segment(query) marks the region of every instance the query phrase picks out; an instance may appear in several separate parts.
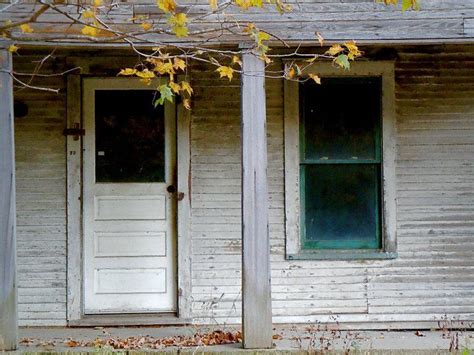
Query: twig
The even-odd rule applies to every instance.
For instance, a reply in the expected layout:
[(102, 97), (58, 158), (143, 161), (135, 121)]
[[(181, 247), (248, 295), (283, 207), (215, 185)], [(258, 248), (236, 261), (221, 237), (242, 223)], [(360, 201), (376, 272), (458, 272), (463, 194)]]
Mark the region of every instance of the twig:
[(47, 74), (31, 73), (27, 73), (17, 72), (13, 71), (12, 74), (18, 76), (30, 76), (45, 77), (49, 77), (60, 76), (65, 75), (73, 71), (82, 69), (80, 68), (82, 67), (76, 67), (69, 69), (60, 73)]
[(17, 78), (13, 74), (13, 73), (8, 72), (8, 73), (12, 78), (12, 79), (20, 84), (24, 87), (36, 90), (43, 91), (51, 92), (55, 93), (59, 93), (59, 89), (55, 89), (42, 87), (34, 86), (24, 82)]
[(18, 4), (19, 2), (19, 0), (16, 0), (11, 3), (0, 9), (0, 13), (5, 12), (10, 8)]
[(1, 27), (0, 28), (0, 32), (4, 32), (9, 29), (33, 22), (36, 22), (37, 18), (46, 11), (48, 10), (49, 6), (47, 5), (43, 5), (40, 9), (33, 14), (30, 18), (22, 21), (7, 24)]

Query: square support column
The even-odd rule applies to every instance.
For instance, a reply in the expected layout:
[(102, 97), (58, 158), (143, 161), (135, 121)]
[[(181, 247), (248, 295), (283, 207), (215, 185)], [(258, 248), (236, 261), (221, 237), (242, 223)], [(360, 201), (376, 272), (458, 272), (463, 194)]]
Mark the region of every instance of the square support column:
[(17, 312), (16, 267), (16, 216), (14, 146), (13, 103), (13, 89), (12, 78), (9, 73), (12, 69), (12, 57), (7, 48), (6, 42), (0, 42), (0, 351), (15, 350), (17, 346)]
[(242, 250), (242, 314), (243, 344), (244, 348), (271, 348), (273, 343), (272, 336), (272, 320), (270, 274), (270, 256), (268, 218), (267, 158), (266, 115), (265, 82), (265, 63), (252, 53), (242, 55), (241, 97), (242, 113), (241, 123), (242, 149)]

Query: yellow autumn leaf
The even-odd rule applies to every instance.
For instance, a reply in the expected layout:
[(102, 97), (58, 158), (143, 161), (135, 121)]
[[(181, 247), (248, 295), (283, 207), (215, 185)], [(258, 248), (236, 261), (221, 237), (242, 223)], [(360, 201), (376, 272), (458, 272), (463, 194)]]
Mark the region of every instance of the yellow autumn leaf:
[(13, 53), (17, 53), (18, 50), (20, 48), (16, 46), (17, 45), (11, 44), (8, 48), (8, 52)]
[(136, 71), (135, 75), (143, 79), (150, 79), (155, 77), (155, 74), (151, 71), (147, 69), (145, 69), (141, 71)]
[(153, 25), (152, 24), (147, 22), (144, 22), (139, 25), (146, 31), (150, 30), (151, 29)]
[(420, 10), (420, 5), (418, 1), (419, 0), (403, 0), (402, 3), (402, 10), (405, 11), (410, 9), (417, 10), (415, 11)]
[(291, 5), (284, 2), (280, 0), (273, 0), (275, 4), (276, 9), (281, 13), (283, 13), (287, 12), (292, 11), (292, 7)]
[(175, 74), (175, 71), (172, 63), (171, 60), (164, 62), (160, 60), (157, 60), (153, 62), (154, 66), (155, 64), (154, 71), (157, 72), (162, 75), (165, 74), (171, 74), (169, 75)]
[(190, 84), (186, 81), (182, 81), (181, 84), (181, 89), (183, 92), (187, 92), (190, 97), (193, 93), (193, 90)]
[(102, 5), (102, 0), (93, 0), (92, 5), (93, 3), (93, 6), (97, 7)]
[(170, 81), (169, 84), (169, 86), (174, 93), (178, 94), (180, 92), (181, 88), (182, 87), (178, 84), (172, 81)]
[(352, 60), (362, 55), (362, 53), (358, 48), (355, 42), (356, 41), (348, 41), (350, 42), (345, 42), (344, 45), (348, 50), (349, 51), (348, 56), (348, 58)]
[(157, 0), (157, 5), (160, 9), (166, 13), (172, 12), (175, 11), (176, 7), (176, 2), (173, 0)]
[(270, 39), (270, 35), (269, 34), (265, 32), (259, 31), (257, 35), (257, 42), (260, 46), (264, 40), (268, 40)]
[(237, 56), (233, 56), (232, 60), (232, 64), (239, 64), (237, 65), (242, 66), (242, 63), (239, 57)]
[(183, 105), (187, 110), (191, 110), (191, 101), (188, 99), (183, 99)]
[(23, 33), (30, 33), (34, 32), (33, 28), (28, 24), (24, 24), (20, 25), (20, 28)]
[(250, 0), (251, 6), (255, 7), (259, 7), (259, 8), (263, 7), (263, 0)]
[(175, 59), (174, 57), (174, 62), (173, 66), (175, 69), (179, 69), (184, 71), (186, 67), (186, 63), (185, 61), (181, 59), (176, 57)]
[[(402, 0), (402, 10), (405, 11), (411, 9), (415, 10), (419, 10), (420, 8), (419, 1), (417, 0)], [(375, 1), (379, 3), (383, 3), (386, 5), (398, 5), (399, 1), (400, 0), (377, 0)]]
[(316, 34), (318, 41), (321, 47), (322, 46), (324, 45), (324, 39), (320, 33), (318, 32), (316, 32)]
[(218, 7), (218, 1), (216, 0), (209, 0), (209, 3), (212, 10), (216, 10)]
[(175, 33), (177, 37), (184, 37), (188, 35), (188, 29), (186, 25), (187, 21), (187, 17), (186, 14), (182, 13), (178, 13), (169, 17), (168, 22), (172, 27), (173, 32)]
[(255, 31), (255, 25), (252, 23), (248, 24), (243, 30), (243, 32), (247, 33), (251, 33), (254, 29)]
[(247, 10), (251, 5), (251, 1), (249, 0), (235, 0), (235, 4), (239, 7), (244, 10)]
[(296, 73), (295, 69), (292, 67), (288, 70), (287, 74), (287, 78), (291, 79), (295, 77)]
[(358, 48), (355, 42), (356, 41), (347, 41), (349, 42), (345, 42), (344, 45), (350, 52), (354, 51), (358, 51)]
[(329, 50), (326, 51), (326, 54), (328, 54), (332, 56), (334, 56), (344, 51), (344, 49), (341, 45), (337, 44), (331, 46)]
[(185, 13), (179, 13), (172, 15), (168, 20), (169, 24), (172, 25), (178, 26), (182, 26), (186, 25), (187, 21), (187, 17)]
[(311, 73), (308, 75), (315, 83), (320, 84), (321, 84), (321, 79), (318, 75)]
[(118, 74), (119, 75), (129, 76), (134, 75), (137, 73), (137, 70), (132, 68), (124, 68), (126, 69), (122, 69)]
[(173, 29), (173, 31), (177, 37), (184, 37), (188, 36), (188, 28), (185, 26), (174, 26)]
[(90, 26), (84, 26), (82, 30), (81, 31), (83, 35), (95, 37), (98, 33), (98, 29)]
[(227, 77), (231, 82), (233, 75), (234, 71), (231, 67), (227, 66), (221, 66), (215, 70), (220, 74), (220, 78), (222, 78)]
[(87, 10), (83, 12), (82, 15), (85, 19), (91, 18), (95, 18), (95, 16), (96, 16), (94, 11), (90, 10)]
[(259, 54), (259, 59), (260, 59), (266, 63), (267, 65), (272, 63), (273, 62), (272, 59), (271, 59), (264, 53), (260, 55)]

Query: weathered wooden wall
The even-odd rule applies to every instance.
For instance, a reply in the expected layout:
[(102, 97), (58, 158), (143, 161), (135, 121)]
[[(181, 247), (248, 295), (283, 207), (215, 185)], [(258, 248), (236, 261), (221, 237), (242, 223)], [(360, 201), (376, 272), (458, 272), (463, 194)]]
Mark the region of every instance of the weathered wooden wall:
[[(65, 100), (65, 77), (55, 77), (36, 77), (31, 84), (45, 87), (62, 89), (59, 94), (23, 89), (14, 91), (15, 101), (20, 101), (28, 105), (28, 113), (26, 117), (15, 119), (15, 124), (17, 187), (17, 226), (18, 282), (19, 290), (18, 302), (20, 325), (66, 325), (66, 162), (65, 139), (62, 133), (66, 123)], [(24, 56), (14, 58), (14, 69), (19, 72), (32, 72), (38, 63), (44, 56)], [(63, 62), (60, 58), (46, 61), (40, 74), (51, 74), (62, 70)], [(21, 79), (28, 80), (28, 76)]]
[[(282, 15), (270, 7), (268, 11), (250, 10), (244, 13), (234, 5), (225, 9), (226, 16), (201, 16), (209, 11), (208, 0), (184, 0), (178, 2), (191, 20), (190, 27), (191, 32), (204, 29), (222, 28), (217, 23), (224, 20), (224, 26), (233, 25), (235, 19), (242, 21), (252, 21), (260, 28), (288, 41), (314, 41), (317, 30), (328, 40), (353, 39), (368, 42), (379, 41), (409, 42), (474, 40), (474, 0), (421, 0), (421, 11), (409, 11), (402, 13), (400, 9), (385, 6), (372, 0), (344, 0), (340, 1), (318, 0), (288, 1), (293, 7), (293, 12)], [(167, 19), (152, 0), (130, 0), (116, 2), (112, 10), (101, 16), (102, 20), (112, 25), (115, 29), (127, 31), (140, 29), (140, 20), (133, 22), (129, 19), (146, 16), (152, 21), (163, 26)], [(52, 38), (64, 38), (60, 42), (75, 41), (83, 25), (70, 25), (70, 21), (50, 9), (40, 16), (33, 26), (35, 35)], [(9, 19), (15, 22), (29, 18), (41, 5), (32, 0), (19, 2), (0, 14), (0, 23)], [(80, 18), (76, 4), (71, 1), (58, 6), (75, 18)], [(218, 36), (218, 42), (235, 42), (243, 38), (226, 32), (224, 36)], [(169, 41), (179, 40), (173, 36), (160, 36), (148, 34), (142, 38)], [(0, 9), (6, 5), (0, 3)], [(193, 39), (200, 40), (197, 35)]]
[[(327, 319), (329, 314), (339, 314), (339, 321), (395, 322), (432, 320), (445, 314), (474, 320), (474, 46), (451, 45), (410, 48), (399, 47), (396, 65), (396, 95), (398, 140), (397, 173), (398, 259), (385, 261), (326, 261), (286, 261), (284, 257), (285, 246), (284, 213), (283, 85), (279, 80), (267, 80), (267, 110), (269, 213), (272, 269), (273, 313), (275, 322), (301, 322)], [(229, 83), (208, 72), (195, 71), (192, 80), (196, 93), (191, 118), (191, 207), (193, 316), (197, 322), (240, 322), (241, 243), (240, 184), (240, 84), (238, 80)], [(61, 133), (66, 124), (65, 93), (56, 94), (26, 90), (15, 91), (15, 98), (29, 104), (29, 115), (16, 121), (19, 299), (20, 325), (64, 325), (66, 321), (66, 167), (65, 138)], [(35, 78), (35, 83), (65, 89), (65, 78)], [(14, 59), (16, 71), (32, 69), (31, 57), (25, 55)], [(62, 67), (62, 59), (46, 63), (46, 70), (53, 71)]]
[[(462, 46), (446, 47), (399, 48), (399, 59), (396, 63), (396, 89), (398, 152), (396, 163), (398, 212), (398, 259), (383, 261), (285, 261), (283, 146), (283, 102), (281, 81), (267, 79), (267, 102), (269, 170), (270, 222), (272, 272), (273, 322), (304, 322), (323, 321), (335, 314), (340, 321), (387, 322), (423, 321), (439, 319), (444, 315), (474, 320), (474, 63), (474, 48)], [(240, 210), (239, 107), (238, 82), (232, 86), (204, 75), (195, 79), (196, 95), (192, 119), (192, 178), (193, 292), (195, 316), (203, 321), (238, 322), (240, 313)]]

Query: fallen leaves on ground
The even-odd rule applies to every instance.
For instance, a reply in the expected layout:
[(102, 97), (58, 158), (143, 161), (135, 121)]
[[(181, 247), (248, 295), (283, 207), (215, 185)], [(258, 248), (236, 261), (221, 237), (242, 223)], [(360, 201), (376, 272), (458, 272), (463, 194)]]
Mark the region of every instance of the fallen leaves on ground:
[(65, 344), (66, 346), (71, 347), (75, 347), (79, 346), (80, 343), (77, 341), (71, 339), (71, 340), (66, 341)]
[(191, 347), (230, 344), (238, 343), (242, 342), (242, 336), (240, 331), (233, 332), (229, 331), (216, 330), (208, 333), (199, 333), (189, 336), (176, 336), (161, 338), (157, 338), (149, 336), (133, 336), (125, 338), (114, 337), (102, 338), (97, 338), (93, 341), (85, 340), (76, 340), (69, 338), (63, 341), (46, 341), (38, 339), (28, 338), (23, 338), (20, 342), (20, 344), (28, 346), (34, 345), (39, 346), (64, 346), (72, 348), (77, 347), (107, 348), (133, 350), (142, 349), (158, 349), (166, 347)]

